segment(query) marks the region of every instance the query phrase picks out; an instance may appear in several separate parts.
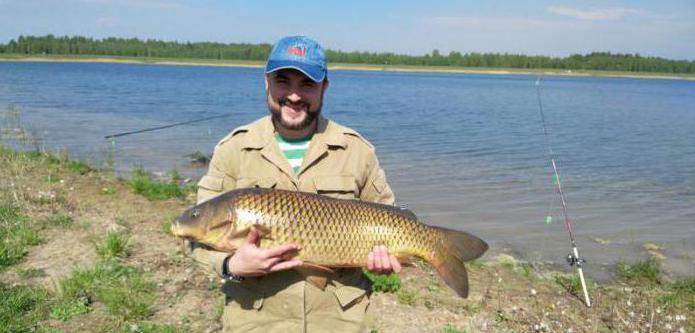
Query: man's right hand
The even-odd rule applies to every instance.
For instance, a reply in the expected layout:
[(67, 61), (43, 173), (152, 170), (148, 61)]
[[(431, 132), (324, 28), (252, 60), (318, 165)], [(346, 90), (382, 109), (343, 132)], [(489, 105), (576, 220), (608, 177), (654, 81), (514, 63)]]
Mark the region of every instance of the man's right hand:
[(303, 265), (302, 260), (292, 259), (286, 259), (300, 250), (299, 244), (288, 244), (268, 249), (263, 249), (259, 247), (261, 237), (256, 229), (252, 227), (248, 235), (245, 243), (237, 249), (227, 262), (227, 271), (237, 276), (246, 277), (261, 276), (270, 273), (294, 268)]

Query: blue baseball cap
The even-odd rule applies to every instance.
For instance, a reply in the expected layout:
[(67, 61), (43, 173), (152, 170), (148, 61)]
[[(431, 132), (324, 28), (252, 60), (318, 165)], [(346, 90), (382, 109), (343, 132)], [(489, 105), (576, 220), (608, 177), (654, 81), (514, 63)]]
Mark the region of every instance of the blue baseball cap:
[(316, 41), (304, 36), (289, 36), (281, 39), (274, 45), (268, 58), (265, 72), (266, 74), (283, 69), (295, 69), (303, 73), (316, 82), (320, 82), (324, 80), (327, 74), (327, 69), (325, 53), (323, 48)]

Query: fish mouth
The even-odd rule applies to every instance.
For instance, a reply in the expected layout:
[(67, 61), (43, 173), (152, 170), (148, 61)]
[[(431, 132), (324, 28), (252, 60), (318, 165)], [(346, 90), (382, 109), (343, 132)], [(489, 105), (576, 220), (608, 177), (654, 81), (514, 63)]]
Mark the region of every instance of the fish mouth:
[(192, 234), (186, 230), (190, 229), (189, 228), (184, 227), (179, 220), (177, 220), (171, 225), (170, 230), (171, 234), (177, 237), (185, 238), (189, 239), (192, 238)]

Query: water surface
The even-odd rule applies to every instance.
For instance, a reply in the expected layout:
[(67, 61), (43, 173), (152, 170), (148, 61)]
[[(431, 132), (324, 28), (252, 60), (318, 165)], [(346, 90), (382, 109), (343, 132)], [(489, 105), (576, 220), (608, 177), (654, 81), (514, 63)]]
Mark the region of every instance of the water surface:
[[(562, 220), (559, 198), (554, 191), (549, 155), (540, 120), (534, 76), (331, 71), (331, 85), (325, 96), (324, 115), (359, 131), (373, 143), (399, 202), (411, 208), (426, 223), (464, 229), (482, 237), (492, 245), (490, 255), (506, 251), (527, 260), (561, 263), (571, 249)], [(695, 275), (695, 81), (577, 77), (544, 77), (541, 82), (541, 93), (551, 142), (558, 164), (579, 249), (590, 262), (585, 271), (598, 279), (610, 277), (610, 266), (619, 260), (638, 260), (648, 257), (642, 246), (649, 241), (664, 247), (667, 257), (666, 270), (677, 275)], [(174, 169), (190, 177), (199, 177), (205, 170), (192, 168), (184, 155), (197, 151), (210, 153), (215, 143), (232, 129), (266, 114), (262, 69), (110, 64), (30, 63), (0, 63), (0, 109), (13, 105), (21, 112), (21, 125), (35, 131), (48, 149), (66, 149), (74, 156), (100, 164), (113, 151), (118, 171), (124, 173), (135, 165), (162, 172)], [(119, 138), (113, 142), (103, 139), (105, 135), (210, 116), (227, 114), (221, 119)], [(547, 215), (553, 216), (556, 223), (544, 224)]]

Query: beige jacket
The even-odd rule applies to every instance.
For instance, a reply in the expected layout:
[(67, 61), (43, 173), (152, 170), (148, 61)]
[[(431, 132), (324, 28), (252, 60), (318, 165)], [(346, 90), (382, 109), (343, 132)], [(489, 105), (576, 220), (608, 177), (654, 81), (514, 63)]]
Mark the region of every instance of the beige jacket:
[[(219, 142), (215, 148), (208, 172), (198, 183), (198, 204), (232, 189), (252, 187), (273, 188), (317, 193), (337, 198), (362, 200), (393, 205), (394, 196), (383, 171), (380, 167), (372, 145), (353, 130), (321, 117), (316, 132), (311, 140), (300, 170), (296, 175), (274, 139), (275, 132), (271, 117), (267, 116), (248, 125), (237, 128)], [(265, 331), (278, 329), (304, 332), (313, 325), (339, 331), (342, 326), (348, 331), (364, 330), (364, 312), (369, 300), (361, 301), (366, 290), (361, 271), (352, 269), (342, 273), (343, 281), (337, 281), (324, 291), (320, 291), (298, 279), (296, 273), (289, 271), (274, 273), (262, 278), (247, 279), (241, 286), (225, 286), (227, 302), (223, 319), (225, 330), (232, 328), (236, 331)], [(297, 320), (260, 314), (261, 305), (267, 308), (275, 303), (297, 309), (295, 302), (322, 304), (315, 309), (315, 314), (321, 308), (321, 317), (335, 317), (335, 319), (307, 320), (311, 315), (310, 306), (301, 311)], [(198, 262), (221, 274), (222, 260), (229, 254), (210, 250), (194, 244), (192, 255)], [(255, 310), (260, 313), (254, 316), (247, 312), (235, 316), (233, 312)], [(335, 310), (325, 304), (336, 303)], [(271, 289), (274, 299), (267, 299)], [(292, 301), (292, 295), (282, 296), (286, 293), (299, 297)], [(356, 303), (360, 303), (356, 311), (352, 305)], [(281, 326), (272, 326), (274, 322), (281, 323)], [(252, 306), (241, 306), (251, 301)], [(273, 308), (266, 311), (272, 314)], [(345, 324), (352, 321), (354, 325)]]

